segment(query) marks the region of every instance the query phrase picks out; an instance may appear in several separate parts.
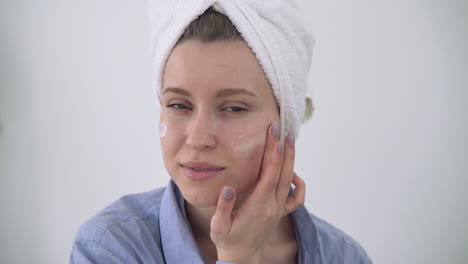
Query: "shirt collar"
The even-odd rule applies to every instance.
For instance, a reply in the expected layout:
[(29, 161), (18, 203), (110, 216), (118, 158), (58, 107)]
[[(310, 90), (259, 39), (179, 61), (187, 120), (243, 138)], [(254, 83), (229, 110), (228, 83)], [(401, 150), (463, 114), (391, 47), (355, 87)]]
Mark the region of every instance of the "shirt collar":
[(185, 212), (183, 204), (183, 198), (178, 188), (172, 180), (170, 181), (164, 193), (162, 198), (160, 210), (160, 227), (161, 241), (164, 257), (167, 264), (174, 264), (187, 263), (188, 259), (192, 264), (204, 264), (197, 245), (190, 229), (190, 226), (185, 215)]

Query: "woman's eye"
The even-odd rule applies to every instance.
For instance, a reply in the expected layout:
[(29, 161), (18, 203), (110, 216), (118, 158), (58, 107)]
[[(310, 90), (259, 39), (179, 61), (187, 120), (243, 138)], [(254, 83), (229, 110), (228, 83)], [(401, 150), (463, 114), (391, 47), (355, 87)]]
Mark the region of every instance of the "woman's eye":
[(238, 112), (247, 111), (246, 109), (239, 107), (228, 107), (224, 109), (228, 109), (228, 111), (233, 112)]
[(166, 107), (170, 108), (181, 109), (181, 110), (184, 109), (189, 109), (186, 105), (180, 104), (171, 104)]

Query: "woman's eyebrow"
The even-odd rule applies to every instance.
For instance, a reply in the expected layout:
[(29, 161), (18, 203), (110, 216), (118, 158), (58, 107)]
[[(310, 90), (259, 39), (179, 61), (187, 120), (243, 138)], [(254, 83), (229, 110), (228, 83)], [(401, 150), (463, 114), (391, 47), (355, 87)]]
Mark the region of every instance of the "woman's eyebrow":
[(167, 92), (171, 92), (179, 94), (190, 97), (191, 95), (191, 93), (181, 88), (171, 87), (169, 87), (165, 89), (164, 88), (163, 95), (167, 93)]
[[(245, 89), (239, 88), (227, 88), (221, 90), (217, 92), (216, 97), (225, 97), (238, 94), (243, 94), (255, 97), (257, 96), (253, 93)], [(184, 89), (175, 87), (166, 87), (168, 88), (164, 89), (163, 94), (168, 93), (166, 92), (171, 92), (179, 94), (190, 97), (191, 95), (192, 94), (188, 91)]]
[(239, 94), (243, 94), (255, 97), (257, 96), (253, 93), (247, 90), (240, 88), (228, 88), (226, 89), (225, 89), (218, 91), (216, 96), (219, 97), (224, 97)]

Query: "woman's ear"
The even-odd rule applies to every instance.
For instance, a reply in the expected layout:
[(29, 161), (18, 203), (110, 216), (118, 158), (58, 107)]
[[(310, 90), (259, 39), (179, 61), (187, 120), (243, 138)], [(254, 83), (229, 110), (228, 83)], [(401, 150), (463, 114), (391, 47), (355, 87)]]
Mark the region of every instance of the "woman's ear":
[(310, 97), (306, 97), (305, 100), (305, 108), (304, 115), (302, 123), (304, 123), (310, 119), (311, 118), (314, 111), (313, 102), (312, 104), (312, 99)]

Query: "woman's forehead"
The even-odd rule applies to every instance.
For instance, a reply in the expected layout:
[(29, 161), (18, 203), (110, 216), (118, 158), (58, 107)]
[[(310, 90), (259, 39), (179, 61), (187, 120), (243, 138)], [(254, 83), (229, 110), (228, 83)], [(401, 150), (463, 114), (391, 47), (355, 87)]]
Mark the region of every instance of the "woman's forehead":
[(166, 93), (166, 89), (171, 88), (168, 91), (180, 93), (186, 91), (186, 94), (192, 92), (211, 92), (219, 96), (239, 94), (258, 96), (265, 96), (265, 93), (272, 93), (270, 85), (262, 68), (250, 48), (242, 41), (221, 41), (209, 43), (203, 43), (199, 41), (187, 41), (175, 47), (166, 64), (163, 81), (163, 94)]

